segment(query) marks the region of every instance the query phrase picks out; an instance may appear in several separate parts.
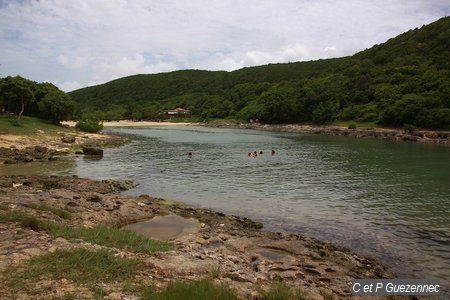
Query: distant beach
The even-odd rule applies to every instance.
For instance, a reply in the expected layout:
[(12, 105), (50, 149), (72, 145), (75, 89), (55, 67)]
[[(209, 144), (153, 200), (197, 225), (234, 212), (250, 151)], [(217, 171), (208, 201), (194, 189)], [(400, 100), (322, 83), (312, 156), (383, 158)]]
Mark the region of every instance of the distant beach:
[[(139, 121), (122, 120), (118, 121), (106, 121), (102, 123), (106, 127), (137, 127), (158, 126), (181, 126), (194, 125), (198, 125), (198, 123), (176, 122), (166, 122), (144, 121)], [(64, 124), (62, 125), (67, 125), (73, 127), (75, 126), (76, 122), (74, 121), (65, 121), (60, 123)]]

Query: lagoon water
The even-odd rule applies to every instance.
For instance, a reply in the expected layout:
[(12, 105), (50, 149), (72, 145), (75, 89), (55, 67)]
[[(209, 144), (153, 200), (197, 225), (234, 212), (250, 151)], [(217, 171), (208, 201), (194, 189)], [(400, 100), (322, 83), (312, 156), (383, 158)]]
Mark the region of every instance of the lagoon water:
[[(48, 173), (75, 174), (81, 177), (127, 179), (135, 180), (140, 185), (127, 193), (134, 194), (146, 193), (154, 196), (178, 200), (193, 205), (250, 217), (263, 223), (266, 229), (302, 233), (349, 248), (363, 254), (376, 257), (402, 277), (437, 278), (447, 282), (450, 277), (450, 149), (442, 146), (306, 134), (266, 132), (247, 130), (210, 128), (190, 126), (126, 128), (110, 128), (105, 131), (131, 137), (133, 142), (119, 148), (107, 149), (102, 160), (91, 160), (79, 157), (75, 165), (64, 166), (64, 162), (44, 168)], [(257, 158), (249, 158), (246, 153), (257, 150), (265, 152)], [(193, 152), (193, 159), (188, 159), (187, 152)], [(271, 148), (276, 150), (276, 155), (270, 155)]]

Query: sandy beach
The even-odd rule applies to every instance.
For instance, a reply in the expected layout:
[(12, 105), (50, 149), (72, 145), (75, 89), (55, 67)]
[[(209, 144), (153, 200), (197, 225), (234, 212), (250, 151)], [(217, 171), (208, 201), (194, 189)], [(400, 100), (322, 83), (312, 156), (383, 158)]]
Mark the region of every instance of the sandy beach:
[[(139, 121), (122, 120), (118, 121), (107, 121), (102, 123), (106, 127), (138, 127), (159, 126), (181, 126), (194, 125), (198, 125), (199, 123), (176, 122), (165, 122), (143, 121)], [(67, 125), (73, 127), (76, 125), (76, 121), (65, 121), (60, 123), (64, 124), (62, 125)]]

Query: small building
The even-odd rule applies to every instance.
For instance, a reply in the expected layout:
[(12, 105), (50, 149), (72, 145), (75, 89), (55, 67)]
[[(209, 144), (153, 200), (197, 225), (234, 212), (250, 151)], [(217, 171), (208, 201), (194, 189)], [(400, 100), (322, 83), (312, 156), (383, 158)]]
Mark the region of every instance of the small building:
[(185, 109), (180, 107), (170, 110), (167, 110), (166, 113), (166, 117), (170, 118), (189, 117), (191, 116), (191, 112), (189, 109)]

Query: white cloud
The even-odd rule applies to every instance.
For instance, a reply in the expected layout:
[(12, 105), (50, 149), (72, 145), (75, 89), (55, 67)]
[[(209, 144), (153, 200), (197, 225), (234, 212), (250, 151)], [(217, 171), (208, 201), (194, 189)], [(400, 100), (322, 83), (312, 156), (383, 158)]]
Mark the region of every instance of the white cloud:
[(163, 72), (172, 71), (176, 69), (176, 64), (169, 62), (159, 61), (153, 64), (148, 64), (144, 58), (141, 54), (135, 54), (131, 57), (123, 57), (119, 60), (106, 62), (102, 62), (93, 66), (94, 78), (97, 79), (106, 78), (113, 79), (132, 74), (136, 74), (155, 73)]
[(69, 57), (65, 55), (59, 55), (57, 58), (57, 62), (63, 66), (66, 67), (70, 69), (81, 69), (85, 67), (88, 61), (87, 58), (83, 57)]
[(181, 0), (163, 1), (129, 0), (114, 1), (106, 0), (82, 0), (72, 1), (43, 0), (39, 1), (0, 1), (0, 73), (6, 75), (19, 73), (34, 80), (72, 83), (77, 82), (82, 86), (95, 82), (104, 82), (116, 77), (142, 73), (151, 73), (184, 68), (198, 68), (234, 70), (241, 67), (261, 64), (314, 59), (349, 55), (386, 40), (409, 29), (431, 22), (449, 13), (448, 0), (425, 1), (417, 0), (404, 1), (396, 0), (354, 0), (342, 1), (320, 0), (271, 0), (185, 1)]
[(82, 86), (79, 82), (75, 81), (69, 82), (60, 82), (56, 81), (52, 83), (54, 84), (60, 88), (62, 90), (67, 92), (75, 90), (81, 88)]

